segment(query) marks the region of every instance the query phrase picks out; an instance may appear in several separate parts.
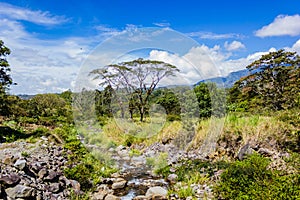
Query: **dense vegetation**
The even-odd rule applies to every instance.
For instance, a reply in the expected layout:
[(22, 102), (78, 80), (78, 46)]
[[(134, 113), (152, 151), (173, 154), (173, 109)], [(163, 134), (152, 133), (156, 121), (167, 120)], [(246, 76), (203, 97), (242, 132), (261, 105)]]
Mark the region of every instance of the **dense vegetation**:
[[(161, 141), (166, 135), (171, 137), (177, 134), (181, 126), (180, 121), (187, 116), (198, 117), (197, 127), (193, 128), (196, 133), (191, 144), (191, 148), (197, 148), (197, 144), (203, 142), (207, 130), (212, 116), (225, 119), (224, 128), (217, 143), (225, 142), (229, 150), (225, 153), (219, 149), (215, 151), (222, 157), (211, 161), (184, 161), (176, 170), (179, 179), (186, 187), (177, 188), (172, 186), (169, 191), (178, 193), (180, 197), (185, 198), (193, 195), (191, 188), (192, 183), (211, 183), (214, 168), (223, 170), (220, 180), (214, 183), (214, 192), (217, 198), (222, 199), (297, 199), (300, 195), (300, 157), (299, 153), (300, 149), (300, 58), (296, 53), (281, 50), (264, 55), (248, 66), (249, 75), (240, 79), (233, 87), (225, 91), (213, 83), (201, 83), (188, 90), (182, 87), (170, 88), (145, 88), (138, 88), (136, 95), (141, 98), (140, 102), (133, 96), (127, 98), (131, 119), (139, 123), (142, 132), (148, 123), (150, 104), (156, 103), (163, 107), (167, 116), (167, 121), (162, 130), (148, 140), (130, 135), (124, 135), (112, 118), (119, 106), (119, 102), (114, 100), (114, 90), (111, 84), (106, 85), (105, 89), (96, 91), (91, 95), (98, 122), (95, 126), (101, 127), (102, 132), (100, 136), (92, 135), (84, 139), (92, 143), (107, 144), (107, 148), (119, 145), (133, 146), (137, 143), (147, 145), (156, 141)], [(28, 100), (24, 100), (14, 95), (8, 95), (8, 88), (13, 82), (9, 74), (10, 69), (6, 59), (10, 52), (0, 40), (0, 97), (1, 105), (0, 142), (9, 142), (19, 139), (33, 140), (43, 135), (47, 136), (57, 143), (62, 144), (66, 150), (71, 150), (69, 166), (74, 166), (65, 172), (68, 177), (78, 180), (81, 184), (83, 190), (87, 191), (97, 184), (101, 178), (106, 176), (115, 171), (106, 159), (89, 152), (77, 137), (80, 131), (75, 128), (73, 117), (85, 120), (76, 107), (72, 111), (72, 95), (79, 96), (69, 91), (58, 94), (39, 94)], [(287, 152), (290, 156), (285, 159), (286, 169), (271, 169), (271, 159), (255, 153), (242, 160), (237, 160), (236, 152), (241, 146), (241, 140), (245, 143), (252, 141), (263, 145), (273, 143), (273, 148), (280, 152)], [(169, 167), (161, 165), (157, 162), (156, 171), (166, 177), (171, 173)], [(86, 102), (82, 107), (90, 106), (90, 102)], [(151, 61), (137, 60), (143, 64)], [(190, 101), (195, 95), (197, 102)], [(82, 91), (88, 95), (92, 91)], [(150, 164), (155, 165), (154, 161), (149, 160)], [(77, 97), (73, 101), (80, 101)], [(187, 107), (192, 109), (182, 110)], [(174, 70), (173, 66), (167, 66)], [(227, 94), (227, 104), (225, 98)]]

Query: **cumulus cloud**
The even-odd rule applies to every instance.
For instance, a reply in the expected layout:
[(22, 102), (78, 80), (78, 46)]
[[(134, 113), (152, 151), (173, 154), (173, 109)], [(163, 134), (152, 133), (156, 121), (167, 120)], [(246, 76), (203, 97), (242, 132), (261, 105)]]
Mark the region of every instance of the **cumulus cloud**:
[(245, 45), (242, 43), (238, 41), (232, 41), (230, 44), (227, 40), (224, 45), (225, 49), (228, 51), (234, 51), (242, 49), (245, 49)]
[(285, 36), (283, 35), (295, 36), (300, 35), (300, 15), (297, 14), (292, 16), (286, 15), (280, 15), (275, 18), (273, 22), (268, 25), (265, 26), (255, 32), (255, 35), (259, 37), (278, 36)]
[(166, 62), (176, 66), (180, 69), (180, 74), (174, 79), (169, 79), (168, 82), (173, 81), (171, 85), (178, 84), (194, 84), (201, 80), (228, 75), (231, 72), (240, 70), (245, 69), (247, 65), (258, 59), (263, 55), (269, 53), (267, 52), (276, 51), (276, 49), (272, 48), (265, 52), (256, 52), (245, 57), (237, 59), (230, 59), (231, 53), (225, 53), (222, 51), (220, 46), (215, 46), (211, 48), (205, 45), (195, 47), (191, 48), (185, 55), (181, 56), (164, 51), (154, 50), (150, 52), (149, 59), (157, 60)]
[(48, 12), (44, 12), (39, 10), (35, 11), (25, 8), (19, 7), (9, 4), (0, 2), (0, 16), (3, 17), (15, 20), (22, 20), (42, 25), (55, 25), (63, 23), (68, 21), (70, 19), (65, 18), (64, 16), (60, 16), (52, 15)]
[(203, 32), (199, 31), (201, 32), (195, 32), (187, 33), (186, 35), (191, 37), (195, 37), (201, 39), (208, 39), (217, 40), (222, 39), (239, 38), (243, 38), (244, 36), (240, 34), (234, 33), (228, 33), (220, 34), (209, 32)]
[(286, 51), (297, 52), (299, 56), (300, 54), (300, 39), (298, 40), (294, 43), (292, 47), (286, 47), (284, 48)]

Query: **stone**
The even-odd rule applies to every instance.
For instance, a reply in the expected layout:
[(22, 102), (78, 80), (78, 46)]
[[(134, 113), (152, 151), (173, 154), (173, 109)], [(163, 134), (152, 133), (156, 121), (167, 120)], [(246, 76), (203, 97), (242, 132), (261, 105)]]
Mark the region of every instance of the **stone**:
[(108, 191), (104, 190), (101, 190), (96, 193), (94, 195), (93, 193), (92, 200), (104, 200), (104, 198), (108, 195)]
[(158, 195), (164, 197), (166, 197), (168, 192), (167, 191), (167, 190), (160, 186), (154, 186), (156, 187), (151, 187), (147, 190), (146, 195), (148, 197), (156, 196)]
[(178, 178), (179, 177), (175, 174), (170, 174), (167, 178), (167, 180), (171, 183), (176, 183), (176, 182)]
[(18, 184), (21, 180), (21, 179), (17, 174), (13, 173), (12, 174), (4, 175), (0, 175), (0, 184), (2, 184), (8, 186), (13, 186)]
[(272, 151), (268, 149), (264, 148), (259, 148), (258, 153), (259, 153), (266, 156), (273, 156), (275, 153)]
[(8, 156), (4, 158), (2, 162), (7, 165), (11, 165), (13, 162), (13, 156)]
[(250, 145), (248, 142), (247, 144), (241, 147), (239, 151), (237, 156), (239, 160), (243, 160), (247, 155), (251, 155), (254, 151), (250, 146)]
[(27, 186), (21, 185), (17, 185), (14, 187), (5, 189), (5, 191), (8, 197), (15, 199), (16, 198), (25, 198), (34, 197), (32, 196), (34, 189), (32, 188)]
[(60, 184), (58, 183), (51, 183), (49, 187), (49, 191), (53, 193), (58, 193), (60, 190)]
[(127, 182), (126, 180), (122, 179), (121, 180), (117, 180), (119, 181), (112, 184), (112, 188), (113, 190), (120, 189), (124, 188), (126, 186)]
[(58, 181), (59, 177), (60, 177), (61, 173), (54, 171), (49, 171), (48, 176), (45, 177), (44, 180), (45, 181), (53, 182)]
[(150, 200), (150, 197), (145, 196), (141, 195), (134, 197), (133, 200)]
[(38, 172), (38, 176), (41, 180), (42, 179), (46, 176), (48, 172), (47, 169), (43, 168)]
[(75, 180), (70, 180), (71, 184), (72, 187), (75, 193), (76, 194), (80, 194), (81, 191), (80, 188), (81, 187), (79, 182)]
[(110, 194), (108, 194), (105, 198), (104, 200), (120, 200), (122, 199), (114, 195)]
[(24, 159), (19, 159), (15, 162), (14, 167), (15, 167), (19, 169), (19, 170), (23, 170), (26, 166), (26, 160)]

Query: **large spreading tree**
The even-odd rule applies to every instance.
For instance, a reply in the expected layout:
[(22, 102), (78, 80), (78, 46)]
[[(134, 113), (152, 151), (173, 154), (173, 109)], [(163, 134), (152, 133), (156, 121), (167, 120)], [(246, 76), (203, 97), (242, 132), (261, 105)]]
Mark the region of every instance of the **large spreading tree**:
[(91, 73), (95, 79), (99, 79), (101, 83), (99, 84), (103, 87), (110, 87), (114, 89), (117, 93), (125, 93), (127, 98), (125, 103), (121, 98), (119, 101), (122, 117), (124, 117), (124, 112), (125, 112), (123, 104), (128, 104), (131, 119), (133, 116), (133, 110), (136, 109), (138, 110), (140, 117), (140, 121), (143, 121), (147, 110), (147, 105), (149, 101), (150, 96), (160, 81), (166, 77), (170, 76), (174, 76), (177, 71), (179, 71), (176, 67), (170, 64), (160, 61), (149, 60), (145, 60), (140, 58), (132, 61), (126, 62), (122, 62), (118, 64), (114, 64), (108, 65), (102, 68), (94, 70)]
[(299, 105), (300, 89), (300, 56), (295, 52), (289, 52), (282, 50), (268, 53), (246, 67), (250, 71), (249, 75), (242, 78), (234, 84), (233, 88), (230, 91), (230, 101), (245, 109), (255, 109), (258, 107), (276, 110), (288, 109)]

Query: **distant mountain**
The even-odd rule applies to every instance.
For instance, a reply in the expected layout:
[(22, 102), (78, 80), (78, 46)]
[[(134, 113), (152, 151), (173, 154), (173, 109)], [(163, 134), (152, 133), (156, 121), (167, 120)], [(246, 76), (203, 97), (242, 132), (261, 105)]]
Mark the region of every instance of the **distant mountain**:
[(203, 80), (199, 81), (196, 85), (197, 85), (204, 82), (213, 82), (217, 84), (226, 87), (224, 88), (229, 88), (233, 86), (235, 82), (241, 78), (241, 77), (249, 75), (249, 70), (245, 69), (243, 70), (238, 71), (234, 72), (231, 72), (228, 76), (224, 77), (217, 77)]
[(28, 100), (34, 97), (36, 95), (34, 95), (21, 94), (17, 95), (18, 97), (24, 100)]

